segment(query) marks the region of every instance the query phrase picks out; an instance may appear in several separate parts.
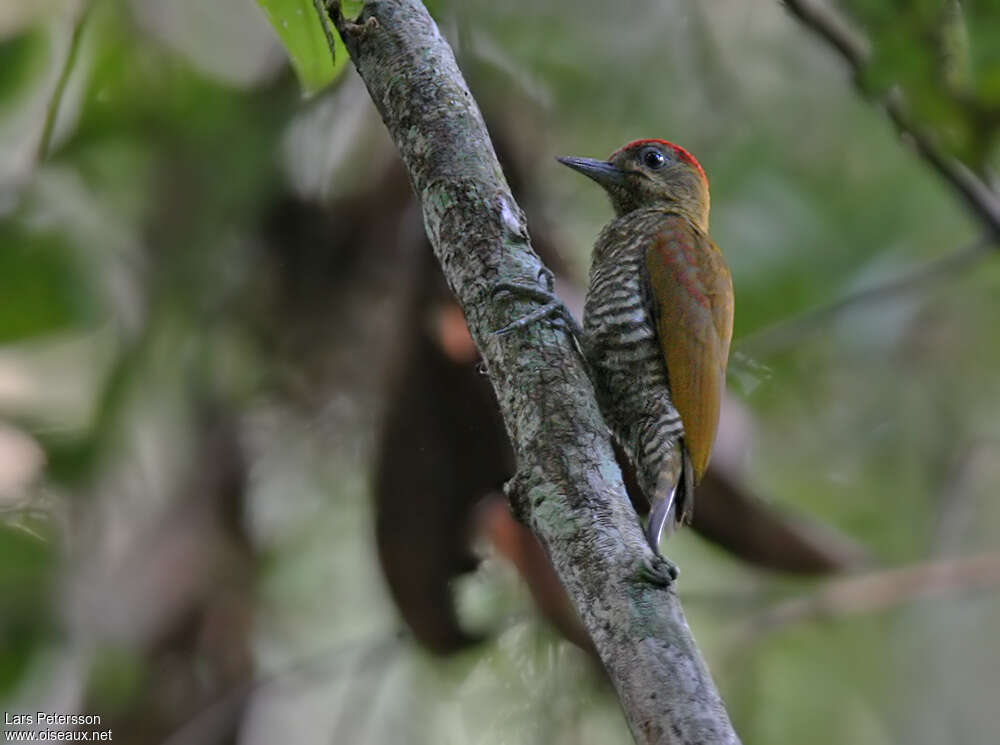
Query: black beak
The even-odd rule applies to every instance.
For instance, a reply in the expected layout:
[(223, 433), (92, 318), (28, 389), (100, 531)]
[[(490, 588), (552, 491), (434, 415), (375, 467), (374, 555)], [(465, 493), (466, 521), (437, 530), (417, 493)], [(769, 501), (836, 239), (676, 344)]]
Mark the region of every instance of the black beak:
[(609, 162), (586, 158), (570, 157), (557, 157), (556, 159), (561, 163), (587, 176), (604, 187), (624, 184), (625, 173)]

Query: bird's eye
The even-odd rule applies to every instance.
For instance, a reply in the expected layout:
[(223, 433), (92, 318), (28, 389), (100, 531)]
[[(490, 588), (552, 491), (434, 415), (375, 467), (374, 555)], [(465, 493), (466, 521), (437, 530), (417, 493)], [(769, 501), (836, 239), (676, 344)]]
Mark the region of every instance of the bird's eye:
[(664, 166), (666, 160), (662, 152), (657, 149), (652, 148), (645, 151), (642, 157), (644, 164), (648, 167), (655, 170)]

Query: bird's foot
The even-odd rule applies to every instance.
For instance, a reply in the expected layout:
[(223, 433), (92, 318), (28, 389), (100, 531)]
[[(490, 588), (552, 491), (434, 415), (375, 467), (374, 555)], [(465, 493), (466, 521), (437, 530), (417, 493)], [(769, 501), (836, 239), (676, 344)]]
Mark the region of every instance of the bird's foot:
[(536, 285), (502, 282), (495, 284), (492, 289), (493, 298), (505, 293), (517, 297), (525, 297), (544, 304), (530, 313), (493, 332), (494, 335), (504, 335), (529, 326), (544, 318), (552, 317), (566, 324), (570, 331), (577, 337), (582, 336), (582, 329), (563, 302), (554, 293), (554, 274), (544, 265), (539, 272), (539, 279), (544, 279), (548, 289), (542, 289)]
[(680, 573), (677, 565), (657, 553), (651, 558), (644, 559), (639, 569), (639, 576), (641, 580), (660, 587), (668, 587), (676, 581)]

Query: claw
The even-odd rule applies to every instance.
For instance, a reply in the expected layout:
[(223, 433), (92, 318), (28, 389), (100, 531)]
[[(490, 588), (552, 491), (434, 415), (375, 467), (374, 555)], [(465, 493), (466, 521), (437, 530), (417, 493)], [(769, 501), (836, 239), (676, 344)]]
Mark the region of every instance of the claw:
[(640, 567), (639, 574), (641, 579), (657, 586), (664, 587), (670, 586), (679, 576), (679, 568), (672, 562), (657, 553), (653, 558), (644, 560)]
[(545, 278), (546, 283), (549, 292), (554, 294), (555, 276), (553, 272), (547, 267), (543, 265), (539, 271), (538, 276), (540, 278)]
[(511, 332), (528, 326), (548, 316), (559, 313), (563, 309), (560, 301), (549, 301), (546, 305), (511, 323), (493, 332), (496, 335), (504, 335)]
[(492, 289), (493, 297), (505, 292), (515, 295), (528, 298), (545, 304), (523, 317), (493, 332), (496, 335), (504, 335), (516, 330), (525, 328), (544, 318), (552, 316), (566, 323), (571, 332), (578, 337), (583, 333), (579, 324), (559, 298), (554, 293), (554, 275), (548, 268), (543, 266), (539, 271), (538, 278), (543, 278), (550, 289), (544, 290), (536, 286), (502, 282), (495, 285)]

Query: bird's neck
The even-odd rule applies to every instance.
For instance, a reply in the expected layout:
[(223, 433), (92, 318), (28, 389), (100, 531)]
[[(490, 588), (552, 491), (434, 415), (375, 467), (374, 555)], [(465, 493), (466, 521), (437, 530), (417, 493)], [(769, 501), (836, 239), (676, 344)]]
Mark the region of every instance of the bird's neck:
[[(659, 210), (666, 215), (678, 215), (686, 219), (695, 228), (707, 235), (709, 226), (709, 210), (707, 205), (690, 204), (674, 201), (663, 201), (642, 206), (637, 209)], [(618, 211), (617, 217), (620, 217), (634, 210)]]
[(707, 206), (678, 206), (676, 205), (664, 211), (680, 215), (684, 217), (697, 229), (701, 232), (707, 235), (709, 227), (709, 211)]

